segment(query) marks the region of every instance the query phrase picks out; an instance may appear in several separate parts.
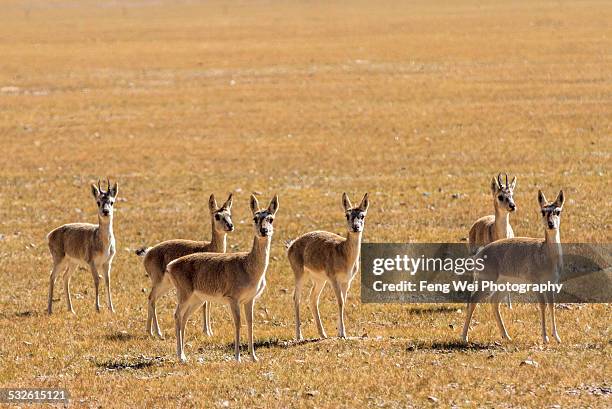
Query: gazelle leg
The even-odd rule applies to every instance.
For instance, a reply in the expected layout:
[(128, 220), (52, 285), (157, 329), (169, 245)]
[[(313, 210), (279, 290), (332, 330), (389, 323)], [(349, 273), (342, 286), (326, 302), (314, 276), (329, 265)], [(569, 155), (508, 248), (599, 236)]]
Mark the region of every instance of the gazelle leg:
[(546, 305), (545, 296), (542, 294), (538, 293), (539, 306), (540, 310), (541, 322), (541, 331), (543, 342), (545, 344), (549, 342), (549, 339), (547, 334), (546, 323)]
[(74, 270), (74, 266), (68, 266), (64, 275), (64, 289), (67, 305), (67, 310), (73, 314), (75, 314), (72, 303), (70, 292), (70, 284), (71, 276)]
[(248, 349), (250, 354), (253, 361), (258, 361), (254, 350), (253, 335), (253, 319), (254, 299), (246, 303), (245, 303), (244, 307), (247, 326), (248, 342)]
[(153, 330), (155, 330), (155, 334), (160, 338), (163, 338), (163, 335), (159, 326), (156, 308), (156, 303), (159, 298), (168, 293), (172, 286), (172, 285), (168, 277), (164, 277), (160, 283), (154, 284), (152, 289), (149, 295), (149, 313), (151, 316), (151, 320), (152, 322), (149, 328), (149, 333), (154, 336)]
[(94, 262), (90, 263), (90, 267), (92, 275), (94, 281), (95, 295), (95, 307), (97, 312), (100, 312), (99, 291), (100, 277), (97, 266), (93, 263)]
[(175, 320), (175, 330), (177, 350), (177, 355), (178, 359), (182, 362), (186, 362), (186, 357), (184, 352), (183, 337), (183, 332), (181, 331), (182, 325), (182, 320), (186, 306), (184, 302), (179, 301), (174, 314)]
[(50, 316), (52, 313), (52, 307), (54, 287), (56, 281), (59, 273), (65, 269), (66, 265), (64, 260), (54, 261), (54, 265), (51, 272), (50, 277), (49, 289), (48, 302), (48, 307), (47, 311)]
[(474, 310), (477, 304), (484, 299), (485, 299), (491, 295), (491, 292), (478, 291), (472, 294), (470, 301), (468, 303), (467, 308), (466, 321), (465, 321), (462, 333), (462, 339), (464, 342), (468, 342), (468, 337), (469, 325), (470, 325)]
[(467, 306), (466, 319), (463, 329), (462, 334), (462, 338), (464, 342), (468, 342), (468, 335), (469, 327), (474, 310), (476, 306), (476, 303), (469, 302)]
[[(502, 338), (510, 341), (511, 339), (507, 332), (506, 328), (503, 321), (500, 311), (500, 300), (504, 294), (502, 293), (496, 293), (492, 301), (491, 306), (499, 329), (501, 334)], [(509, 300), (509, 293), (508, 296), (507, 300)]]
[(310, 293), (310, 303), (317, 327), (320, 338), (328, 338), (320, 318), (319, 305), (320, 296), (325, 286), (326, 281), (322, 280), (313, 280), (313, 286)]
[(561, 343), (561, 340), (558, 334), (556, 324), (555, 308), (554, 295), (553, 293), (549, 293), (548, 300), (549, 306), (551, 313), (552, 335), (558, 343)]
[(337, 299), (338, 307), (339, 311), (338, 320), (338, 336), (341, 338), (346, 338), (345, 330), (344, 317), (344, 310), (345, 302), (341, 287), (341, 285), (335, 280), (331, 280), (331, 284)]
[(103, 271), (105, 284), (106, 288), (107, 298), (107, 305), (109, 309), (113, 314), (115, 311), (112, 301), (111, 286), (110, 287), (111, 267), (111, 261), (113, 260), (109, 260), (106, 264), (105, 262), (102, 267)]
[(211, 326), (211, 317), (210, 319), (211, 304), (208, 300), (204, 303), (203, 310), (203, 329), (206, 335), (208, 336), (212, 336), (213, 332)]
[(301, 277), (296, 279), (295, 287), (293, 296), (295, 317), (295, 328), (296, 340), (299, 341), (303, 339), (303, 336), (301, 331), (300, 308), (300, 301), (302, 290), (303, 285), (303, 281)]
[(507, 297), (506, 302), (509, 309), (513, 309), (511, 298), (511, 294), (509, 293), (507, 293)]
[(231, 300), (230, 307), (235, 327), (235, 357), (236, 361), (240, 362), (240, 324), (241, 326), (240, 319), (241, 321), (240, 314), (240, 306), (238, 300)]

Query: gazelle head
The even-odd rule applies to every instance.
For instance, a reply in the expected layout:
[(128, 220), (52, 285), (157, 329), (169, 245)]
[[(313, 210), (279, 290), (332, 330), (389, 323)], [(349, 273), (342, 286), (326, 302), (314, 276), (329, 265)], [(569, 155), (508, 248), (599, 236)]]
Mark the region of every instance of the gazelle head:
[(561, 189), (555, 201), (551, 203), (547, 201), (546, 197), (544, 195), (540, 189), (538, 192), (538, 201), (541, 209), (542, 221), (546, 229), (551, 230), (558, 230), (560, 226), (560, 216), (563, 208), (564, 200), (564, 193)]
[(273, 233), (273, 222), (279, 206), (278, 196), (276, 194), (270, 202), (268, 208), (261, 210), (257, 198), (253, 195), (250, 196), (250, 207), (252, 212), (255, 231), (256, 236), (262, 238), (271, 237)]
[(516, 186), (516, 178), (515, 176), (509, 184), (508, 179), (508, 175), (505, 173), (505, 184), (502, 180), (502, 174), (499, 173), (496, 180), (494, 177), (491, 181), (491, 190), (494, 201), (494, 205), (496, 209), (500, 209), (507, 212), (514, 212), (517, 208), (513, 198), (513, 193)]
[(209, 200), (209, 208), (210, 212), (213, 222), (215, 231), (220, 232), (230, 232), (234, 230), (234, 226), (231, 217), (231, 211), (233, 196), (231, 193), (224, 204), (220, 207), (218, 207), (214, 194), (211, 194)]
[(99, 216), (104, 219), (111, 218), (113, 214), (113, 208), (116, 198), (118, 191), (118, 185), (116, 181), (112, 187), (110, 186), (110, 182), (107, 178), (107, 188), (105, 192), (100, 185), (100, 180), (98, 180), (97, 184), (92, 184), (91, 186), (92, 194), (97, 203)]
[(342, 202), (345, 212), (347, 223), (347, 227), (349, 232), (356, 233), (362, 232), (364, 228), (365, 224), (365, 218), (369, 205), (368, 193), (365, 194), (359, 206), (353, 207), (346, 193), (343, 193), (342, 198)]

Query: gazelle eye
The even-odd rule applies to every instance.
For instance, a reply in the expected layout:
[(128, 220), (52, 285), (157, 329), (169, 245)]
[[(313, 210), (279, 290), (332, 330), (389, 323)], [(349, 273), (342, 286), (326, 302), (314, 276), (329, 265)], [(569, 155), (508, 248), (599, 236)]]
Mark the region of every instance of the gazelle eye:
[(214, 216), (217, 221), (221, 220), (220, 219), (220, 215), (219, 214), (215, 214), (215, 216)]
[(348, 221), (350, 217), (349, 214), (346, 214), (346, 218)]
[(545, 216), (546, 214), (546, 213), (543, 209), (541, 212), (542, 216)]
[(499, 195), (498, 198), (499, 201), (503, 201), (504, 198), (503, 195)]
[(269, 223), (272, 224), (274, 220), (275, 219), (272, 218), (268, 219)]

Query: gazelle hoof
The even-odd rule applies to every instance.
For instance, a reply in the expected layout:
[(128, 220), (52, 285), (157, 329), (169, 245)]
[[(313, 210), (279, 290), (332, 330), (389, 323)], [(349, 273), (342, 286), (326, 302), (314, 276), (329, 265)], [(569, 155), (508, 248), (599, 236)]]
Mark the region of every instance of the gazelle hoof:
[(543, 336), (543, 342), (544, 344), (548, 344), (549, 342), (549, 337), (547, 336)]
[(561, 343), (562, 342), (560, 338), (556, 333), (553, 337), (554, 337), (557, 343)]
[(179, 357), (179, 361), (182, 363), (186, 363), (187, 361), (187, 359), (185, 355), (183, 354)]
[(258, 362), (259, 360), (257, 356), (253, 353), (251, 356), (252, 361), (254, 362)]

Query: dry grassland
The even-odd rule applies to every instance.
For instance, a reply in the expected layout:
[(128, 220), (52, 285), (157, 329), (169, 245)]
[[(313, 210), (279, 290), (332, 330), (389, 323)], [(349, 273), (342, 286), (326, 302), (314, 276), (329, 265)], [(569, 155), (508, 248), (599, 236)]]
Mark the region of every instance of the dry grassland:
[[(611, 242), (610, 172), (612, 108), (612, 4), (604, 1), (310, 2), (80, 1), (4, 0), (0, 12), (0, 141), (2, 146), (0, 185), (0, 386), (60, 386), (70, 389), (75, 406), (94, 407), (364, 407), (610, 407), (611, 347), (610, 305), (572, 306), (557, 313), (562, 345), (541, 346), (537, 306), (522, 305), (502, 310), (514, 342), (501, 343), (488, 307), (477, 309), (470, 348), (458, 344), (464, 313), (462, 305), (361, 305), (357, 280), (348, 295), (347, 339), (293, 344), (292, 275), (281, 242), (311, 229), (345, 230), (339, 195), (346, 190), (354, 199), (368, 191), (372, 200), (364, 237), (369, 242), (452, 242), (464, 239), (473, 220), (492, 211), (487, 188), (491, 175), (503, 170), (518, 175), (517, 212), (511, 219), (517, 235), (542, 236), (537, 210), (537, 187), (552, 197), (561, 186), (568, 197), (562, 223), (562, 239), (567, 242)], [(133, 249), (169, 238), (210, 238), (207, 198), (211, 192), (223, 196), (235, 191), (234, 218), (238, 230), (228, 238), (232, 251), (249, 248), (252, 238), (247, 194), (256, 191), (267, 201), (277, 191), (280, 201), (266, 290), (256, 306), (255, 332), (260, 363), (232, 362), (233, 327), (227, 307), (214, 306), (213, 338), (202, 335), (200, 313), (187, 326), (187, 366), (176, 363), (172, 314), (176, 299), (172, 293), (157, 305), (166, 340), (149, 339), (145, 334), (147, 277)], [(107, 175), (121, 183), (115, 219), (118, 253), (112, 268), (116, 315), (94, 312), (91, 274), (83, 269), (74, 274), (72, 289), (77, 317), (67, 314), (62, 291), (57, 291), (54, 316), (45, 315), (50, 258), (44, 237), (49, 230), (65, 222), (97, 220), (88, 182)], [(335, 334), (336, 304), (329, 286), (322, 299), (322, 315), (329, 334)], [(316, 337), (316, 329), (306, 301), (303, 306), (305, 337)], [(520, 364), (529, 358), (539, 366)]]

